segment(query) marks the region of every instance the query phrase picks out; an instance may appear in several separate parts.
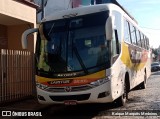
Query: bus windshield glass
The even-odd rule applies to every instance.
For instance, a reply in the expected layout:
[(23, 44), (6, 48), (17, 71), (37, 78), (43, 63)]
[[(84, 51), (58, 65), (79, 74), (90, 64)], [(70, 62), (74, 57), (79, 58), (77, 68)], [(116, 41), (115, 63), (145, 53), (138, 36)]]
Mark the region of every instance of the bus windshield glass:
[(39, 49), (41, 50), (38, 50), (40, 55), (37, 63), (38, 69), (42, 70), (41, 71), (61, 73), (81, 71), (87, 73), (104, 69), (110, 67), (110, 50), (109, 41), (106, 40), (106, 38), (105, 31), (106, 33), (105, 27), (106, 21), (108, 17), (108, 12), (106, 11), (102, 12), (85, 15), (72, 18), (68, 18), (64, 19), (45, 22), (40, 26), (42, 26), (40, 30), (42, 29), (43, 33), (40, 33), (39, 39), (41, 39), (42, 40), (37, 40), (38, 44), (40, 44)]

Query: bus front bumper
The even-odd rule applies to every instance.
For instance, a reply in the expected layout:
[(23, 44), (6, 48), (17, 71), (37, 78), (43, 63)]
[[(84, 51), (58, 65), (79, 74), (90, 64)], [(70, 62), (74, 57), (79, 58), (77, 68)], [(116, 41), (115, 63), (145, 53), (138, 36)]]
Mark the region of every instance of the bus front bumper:
[(104, 103), (111, 102), (113, 101), (110, 88), (110, 82), (108, 82), (106, 83), (101, 85), (88, 90), (82, 91), (78, 90), (80, 91), (70, 92), (49, 92), (41, 89), (37, 87), (37, 95), (39, 103), (44, 104), (65, 104), (67, 102), (73, 102), (77, 104), (90, 103)]

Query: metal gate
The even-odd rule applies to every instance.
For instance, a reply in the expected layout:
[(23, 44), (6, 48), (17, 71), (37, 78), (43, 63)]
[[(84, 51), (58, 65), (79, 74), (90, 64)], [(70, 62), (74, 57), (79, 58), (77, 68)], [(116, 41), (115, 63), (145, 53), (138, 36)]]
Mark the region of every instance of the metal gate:
[(34, 54), (31, 52), (27, 51), (13, 50), (1, 49), (0, 52), (0, 103), (3, 103), (12, 101), (19, 100), (26, 97), (33, 95), (35, 87), (34, 78)]

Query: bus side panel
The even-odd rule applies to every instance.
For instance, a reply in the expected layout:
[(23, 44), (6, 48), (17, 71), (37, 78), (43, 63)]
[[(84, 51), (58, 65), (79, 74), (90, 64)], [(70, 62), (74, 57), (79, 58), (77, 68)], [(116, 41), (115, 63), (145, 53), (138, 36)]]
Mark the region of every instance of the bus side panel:
[(114, 100), (121, 96), (124, 92), (124, 87), (123, 89), (124, 84), (125, 74), (126, 71), (125, 66), (121, 61), (119, 57), (117, 60), (113, 65), (111, 69), (112, 73), (111, 85), (111, 89), (112, 99)]

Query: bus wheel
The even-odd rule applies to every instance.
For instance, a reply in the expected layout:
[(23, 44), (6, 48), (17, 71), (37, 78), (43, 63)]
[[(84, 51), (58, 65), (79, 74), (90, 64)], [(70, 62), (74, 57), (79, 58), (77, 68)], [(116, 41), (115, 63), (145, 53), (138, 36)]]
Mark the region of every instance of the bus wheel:
[(146, 72), (145, 71), (144, 80), (141, 85), (141, 89), (146, 89), (146, 85), (147, 81), (146, 82), (147, 78)]
[(128, 99), (128, 95), (126, 82), (124, 82), (124, 91), (123, 95), (118, 98), (115, 102), (118, 106), (125, 106), (127, 99)]

